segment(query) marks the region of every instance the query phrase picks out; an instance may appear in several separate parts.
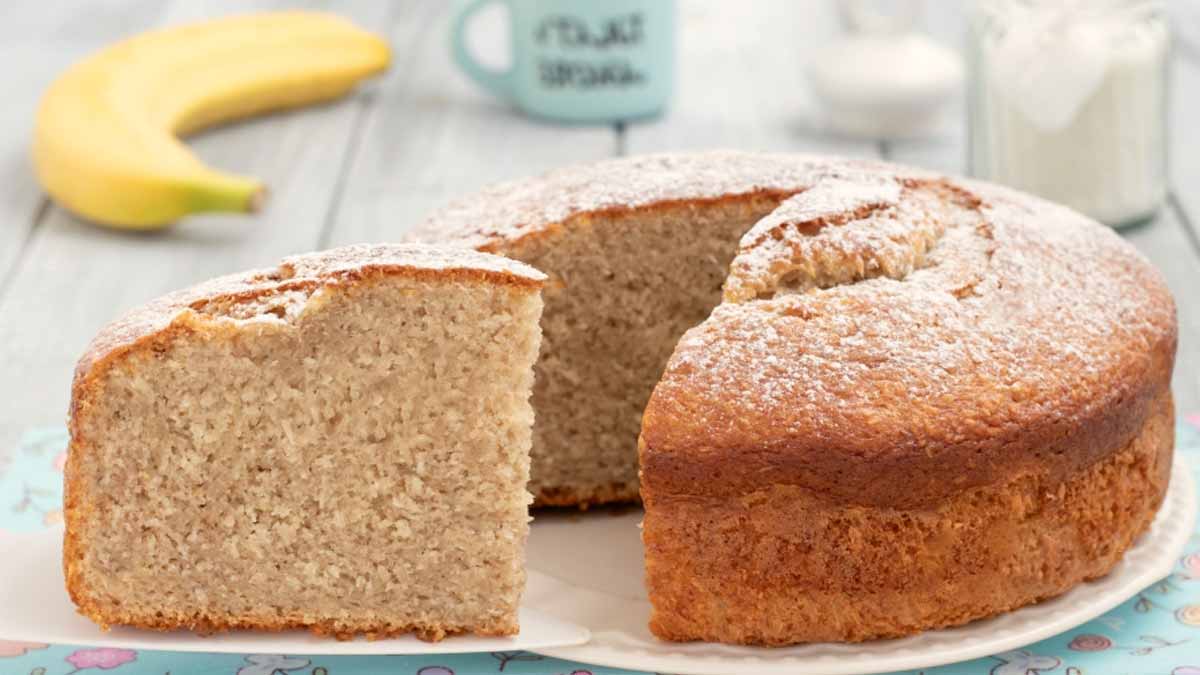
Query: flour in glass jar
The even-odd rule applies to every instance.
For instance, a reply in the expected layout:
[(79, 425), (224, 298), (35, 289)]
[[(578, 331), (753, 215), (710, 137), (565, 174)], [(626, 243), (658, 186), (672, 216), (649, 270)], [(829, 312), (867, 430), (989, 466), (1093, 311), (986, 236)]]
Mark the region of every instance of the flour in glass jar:
[(970, 165), (974, 175), (1047, 197), (1115, 227), (1135, 223), (1153, 216), (1165, 196), (1165, 115), (1168, 32), (1160, 3), (1142, 0), (992, 0), (980, 3), (972, 21), (970, 104)]

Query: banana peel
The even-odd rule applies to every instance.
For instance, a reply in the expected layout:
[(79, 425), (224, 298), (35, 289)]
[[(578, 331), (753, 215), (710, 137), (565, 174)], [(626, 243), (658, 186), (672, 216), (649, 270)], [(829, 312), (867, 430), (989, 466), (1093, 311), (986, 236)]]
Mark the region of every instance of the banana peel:
[(354, 89), (361, 80), (386, 69), (391, 58), (388, 43), (337, 15), (318, 12), (286, 11), (232, 17), (149, 32), (115, 44), (73, 65), (48, 88), (37, 111), (32, 156), (39, 182), (54, 200), (82, 218), (119, 229), (157, 229), (195, 212), (254, 212), (262, 205), (266, 187), (258, 179), (219, 171), (202, 163), (179, 138), (186, 134), (237, 119), (339, 98)]

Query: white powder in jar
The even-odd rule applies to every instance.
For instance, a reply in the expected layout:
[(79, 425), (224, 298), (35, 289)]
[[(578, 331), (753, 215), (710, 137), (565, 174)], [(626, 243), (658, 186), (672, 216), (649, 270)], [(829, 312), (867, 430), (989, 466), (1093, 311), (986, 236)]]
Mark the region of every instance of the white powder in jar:
[(1058, 201), (1110, 225), (1122, 225), (1151, 217), (1165, 197), (1165, 123), (1168, 32), (1157, 3), (1116, 0), (1093, 2), (1003, 0), (982, 4), (975, 19), (970, 121), (970, 159), (973, 174)]

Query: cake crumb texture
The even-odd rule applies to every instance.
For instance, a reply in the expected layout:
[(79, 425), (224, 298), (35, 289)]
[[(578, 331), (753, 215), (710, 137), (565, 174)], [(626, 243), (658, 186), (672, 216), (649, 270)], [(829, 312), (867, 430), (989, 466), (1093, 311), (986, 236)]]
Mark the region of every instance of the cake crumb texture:
[(411, 632), (430, 641), (452, 634), (511, 635), (518, 631), (517, 609), (525, 576), (532, 371), (540, 338), (540, 273), (496, 256), (409, 246), (352, 247), (288, 260), (276, 269), (229, 277), (162, 299), (113, 324), (98, 337), (76, 373), (66, 480), (64, 567), (69, 591), (80, 612), (100, 624), (209, 632), (237, 628), (277, 630), (300, 628), (344, 638), (360, 634), (375, 638)]

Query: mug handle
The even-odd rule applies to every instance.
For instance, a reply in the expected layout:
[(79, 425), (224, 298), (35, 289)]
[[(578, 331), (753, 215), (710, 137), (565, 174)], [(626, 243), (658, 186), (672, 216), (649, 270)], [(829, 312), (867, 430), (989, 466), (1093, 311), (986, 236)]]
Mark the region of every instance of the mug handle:
[[(513, 69), (503, 70), (490, 69), (483, 66), (471, 56), (466, 43), (466, 27), (473, 16), (485, 6), (493, 2), (503, 2), (508, 5), (508, 0), (468, 0), (459, 4), (452, 28), (452, 47), (454, 59), (462, 70), (473, 79), (496, 96), (506, 99), (512, 98), (513, 80)], [(509, 4), (510, 14), (513, 8)]]

